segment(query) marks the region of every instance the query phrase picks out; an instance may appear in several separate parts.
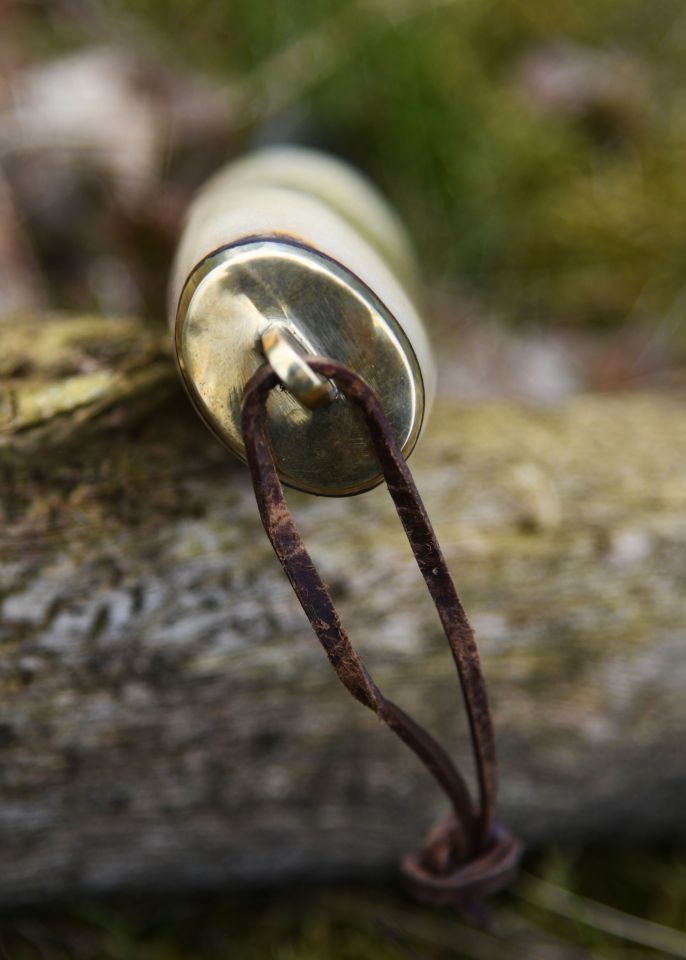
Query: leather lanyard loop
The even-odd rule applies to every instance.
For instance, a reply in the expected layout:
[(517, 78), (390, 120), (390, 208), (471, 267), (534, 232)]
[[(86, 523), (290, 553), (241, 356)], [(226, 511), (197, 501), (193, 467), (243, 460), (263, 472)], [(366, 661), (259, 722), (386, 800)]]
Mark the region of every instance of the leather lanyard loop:
[(451, 650), (462, 689), (476, 765), (479, 801), (475, 806), (463, 777), (439, 743), (379, 690), (363, 664), (344, 629), (332, 599), (308, 553), (289, 510), (277, 472), (267, 426), (266, 403), (268, 394), (280, 380), (267, 363), (253, 375), (245, 390), (242, 415), (243, 438), (260, 514), (269, 538), (299, 600), (339, 679), (355, 698), (375, 712), (420, 759), (449, 797), (452, 815), (431, 833), (423, 850), (404, 859), (403, 872), (414, 894), (423, 901), (452, 904), (479, 923), (483, 918), (480, 902), (484, 896), (506, 885), (513, 878), (522, 848), (506, 829), (493, 821), (497, 783), (494, 734), (476, 641), (420, 496), (376, 394), (358, 375), (334, 361), (307, 356), (306, 361), (315, 373), (334, 382), (342, 394), (361, 411), (385, 480), (418, 565), (434, 603)]

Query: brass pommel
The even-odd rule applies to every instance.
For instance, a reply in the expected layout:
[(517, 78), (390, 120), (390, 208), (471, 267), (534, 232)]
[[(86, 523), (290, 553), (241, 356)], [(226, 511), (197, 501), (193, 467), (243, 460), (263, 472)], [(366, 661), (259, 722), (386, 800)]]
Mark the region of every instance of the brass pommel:
[(433, 395), (433, 367), (426, 336), (415, 302), (417, 282), (411, 252), (400, 223), (368, 182), (344, 164), (316, 152), (297, 148), (278, 148), (259, 152), (224, 168), (207, 183), (191, 206), (176, 258), (169, 295), (170, 313), (178, 362), (185, 386), (202, 418), (222, 442), (244, 460), (240, 415), (244, 386), (267, 356), (287, 388), (272, 391), (268, 407), (270, 432), (281, 479), (290, 486), (323, 495), (350, 495), (373, 487), (382, 479), (371, 446), (353, 408), (328, 381), (319, 381), (300, 358), (310, 353), (342, 362), (363, 377), (378, 394), (406, 457), (413, 450)]

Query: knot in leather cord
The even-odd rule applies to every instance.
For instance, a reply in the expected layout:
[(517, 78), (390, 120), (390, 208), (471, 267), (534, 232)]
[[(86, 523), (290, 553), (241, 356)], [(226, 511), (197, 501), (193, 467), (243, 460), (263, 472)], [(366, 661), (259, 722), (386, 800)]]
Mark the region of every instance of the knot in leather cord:
[(493, 820), (496, 791), (496, 758), (492, 722), (475, 638), (414, 481), (376, 394), (362, 379), (346, 367), (328, 359), (306, 357), (313, 371), (334, 382), (343, 395), (360, 409), (385, 480), (419, 568), (434, 603), (451, 650), (460, 681), (475, 759), (479, 802), (475, 806), (465, 781), (441, 745), (406, 713), (381, 693), (355, 650), (341, 622), (332, 599), (306, 549), (289, 510), (277, 472), (267, 425), (266, 401), (269, 393), (280, 381), (267, 363), (254, 374), (245, 390), (242, 415), (243, 437), (259, 510), (265, 530), (301, 604), (339, 679), (356, 699), (375, 712), (418, 757), (446, 793), (452, 807), (451, 815), (430, 833), (422, 850), (405, 858), (401, 868), (410, 891), (423, 902), (453, 906), (478, 925), (486, 923), (482, 899), (512, 881), (523, 848), (507, 830)]

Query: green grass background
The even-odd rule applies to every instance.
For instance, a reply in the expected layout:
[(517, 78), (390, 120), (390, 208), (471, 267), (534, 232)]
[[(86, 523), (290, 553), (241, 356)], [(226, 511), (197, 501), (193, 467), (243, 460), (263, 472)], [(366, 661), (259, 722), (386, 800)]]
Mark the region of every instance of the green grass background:
[[(592, 958), (636, 960), (686, 955), (686, 893), (686, 859), (668, 850), (595, 850), (575, 855), (558, 851), (530, 859), (530, 872), (572, 893), (567, 917), (543, 903), (531, 876), (523, 876), (510, 892), (493, 903), (493, 930), (481, 932), (465, 927), (450, 910), (422, 908), (406, 898), (391, 877), (384, 886), (343, 886), (177, 898), (150, 895), (134, 900), (101, 900), (25, 910), (0, 918), (0, 955), (5, 960), (236, 960), (502, 960), (576, 960)], [(597, 898), (613, 907), (614, 934), (606, 931), (608, 916), (586, 912), (583, 897)]]
[[(512, 324), (569, 325), (598, 328), (630, 323), (659, 324), (684, 309), (686, 272), (686, 9), (680, 0), (457, 0), (441, 3), (418, 0), (286, 0), (278, 3), (238, 0), (222, 3), (190, 0), (111, 0), (107, 9), (153, 36), (166, 56), (222, 80), (244, 79), (255, 102), (269, 100), (271, 86), (289, 104), (316, 138), (366, 169), (391, 197), (409, 225), (430, 281), (454, 283)], [(616, 97), (589, 103), (575, 115), (534, 102), (522, 83), (523, 64), (533, 52), (561, 46), (585, 56), (599, 55), (609, 76), (615, 71), (613, 57), (621, 57), (626, 79)], [(295, 78), (271, 58), (293, 45), (302, 52)], [(323, 35), (329, 44), (321, 65), (303, 39)]]

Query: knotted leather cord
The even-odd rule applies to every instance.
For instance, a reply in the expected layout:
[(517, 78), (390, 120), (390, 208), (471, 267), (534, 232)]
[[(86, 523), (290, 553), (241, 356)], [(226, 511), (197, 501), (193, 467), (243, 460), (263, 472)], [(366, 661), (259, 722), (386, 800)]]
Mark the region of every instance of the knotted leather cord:
[(493, 821), (496, 787), (496, 761), (493, 727), (475, 638), (416, 486), (376, 394), (359, 376), (335, 361), (307, 356), (307, 361), (315, 372), (335, 382), (343, 395), (360, 409), (385, 480), (418, 565), (433, 600), (454, 659), (467, 712), (478, 781), (479, 803), (475, 807), (464, 779), (438, 742), (380, 691), (357, 654), (339, 618), (335, 605), (306, 549), (289, 510), (277, 472), (267, 425), (266, 403), (269, 392), (280, 382), (268, 363), (261, 367), (248, 382), (243, 400), (242, 423), (243, 437), (260, 515), (270, 541), (313, 628), (340, 680), (355, 698), (376, 713), (421, 760), (447, 794), (453, 812), (429, 834), (424, 849), (403, 859), (403, 873), (413, 893), (423, 901), (453, 905), (476, 922), (483, 922), (482, 897), (506, 885), (514, 877), (522, 846), (505, 828)]

